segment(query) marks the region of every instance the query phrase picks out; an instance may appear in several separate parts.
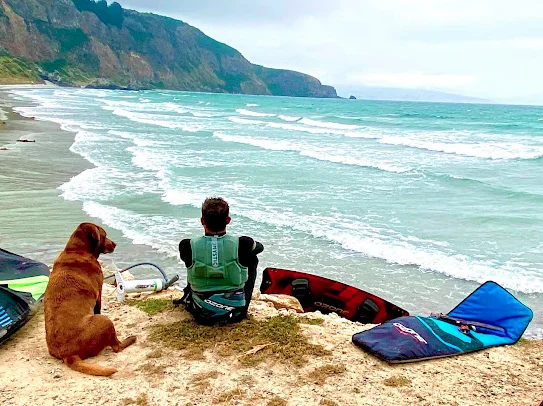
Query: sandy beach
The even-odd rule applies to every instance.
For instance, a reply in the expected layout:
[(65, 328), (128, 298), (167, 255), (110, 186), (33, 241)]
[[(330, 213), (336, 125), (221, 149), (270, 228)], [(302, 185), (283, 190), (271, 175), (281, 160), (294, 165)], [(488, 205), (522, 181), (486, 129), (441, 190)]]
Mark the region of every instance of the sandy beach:
[[(119, 372), (107, 379), (87, 376), (71, 370), (48, 354), (45, 342), (43, 312), (39, 313), (11, 339), (0, 347), (0, 364), (4, 366), (0, 373), (0, 402), (4, 405), (183, 405), (393, 405), (496, 405), (535, 406), (543, 397), (540, 381), (543, 368), (543, 343), (539, 341), (523, 341), (513, 346), (496, 348), (458, 357), (398, 366), (391, 366), (365, 353), (351, 343), (351, 335), (370, 327), (351, 322), (335, 315), (307, 314), (302, 316), (273, 308), (271, 303), (255, 298), (251, 305), (250, 314), (256, 321), (279, 316), (301, 320), (300, 333), (310, 344), (322, 346), (323, 354), (306, 357), (301, 366), (269, 353), (257, 362), (246, 362), (254, 356), (242, 351), (232, 354), (224, 351), (224, 341), (210, 341), (205, 347), (201, 356), (165, 345), (151, 337), (157, 327), (170, 328), (191, 318), (182, 309), (167, 307), (164, 311), (149, 315), (135, 307), (115, 302), (113, 287), (105, 287), (103, 313), (114, 320), (119, 336), (137, 335), (138, 342), (117, 355), (108, 349), (90, 362), (119, 368)], [(177, 290), (152, 296), (162, 299), (180, 296)], [(314, 324), (306, 324), (308, 319), (318, 321)]]

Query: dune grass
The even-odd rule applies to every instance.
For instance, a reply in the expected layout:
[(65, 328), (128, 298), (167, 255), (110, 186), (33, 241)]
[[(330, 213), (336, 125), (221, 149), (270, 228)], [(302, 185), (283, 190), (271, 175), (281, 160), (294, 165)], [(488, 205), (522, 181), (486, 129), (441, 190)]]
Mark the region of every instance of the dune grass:
[(255, 365), (268, 359), (287, 363), (298, 366), (304, 365), (307, 361), (307, 357), (316, 357), (330, 355), (331, 351), (325, 350), (322, 346), (310, 343), (300, 330), (298, 320), (290, 316), (277, 316), (263, 320), (252, 318), (233, 324), (218, 326), (202, 326), (189, 319), (174, 322), (153, 327), (148, 337), (149, 341), (153, 342), (165, 347), (183, 351), (186, 357), (193, 359), (203, 359), (205, 351), (212, 350), (222, 356), (237, 356), (242, 364), (248, 366)]
[(385, 386), (394, 387), (401, 387), (410, 385), (411, 381), (411, 380), (405, 377), (400, 375), (401, 376), (393, 376), (384, 380), (383, 383)]
[(275, 396), (267, 402), (266, 406), (287, 406), (288, 404), (288, 402), (282, 398), (278, 396)]
[(148, 398), (148, 396), (146, 393), (142, 393), (136, 398), (126, 398), (121, 400), (119, 404), (121, 406), (128, 406), (132, 405), (139, 406), (146, 406), (150, 405)]
[(308, 374), (308, 378), (314, 383), (319, 385), (323, 385), (326, 381), (330, 377), (345, 373), (347, 368), (341, 364), (327, 364), (322, 366), (315, 369)]
[(240, 400), (244, 397), (245, 393), (241, 390), (238, 388), (234, 388), (234, 389), (227, 391), (226, 391), (219, 395), (216, 399), (216, 403), (231, 403), (231, 402), (236, 400)]

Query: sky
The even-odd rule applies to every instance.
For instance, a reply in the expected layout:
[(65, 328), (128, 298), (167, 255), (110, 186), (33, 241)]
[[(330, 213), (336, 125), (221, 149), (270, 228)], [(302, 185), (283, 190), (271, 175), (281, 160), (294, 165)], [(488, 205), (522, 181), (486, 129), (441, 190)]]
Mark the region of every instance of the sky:
[(437, 90), (507, 102), (528, 102), (543, 99), (543, 0), (242, 0), (124, 0), (117, 0), (123, 7), (165, 15), (182, 20), (200, 29), (206, 34), (237, 49), (251, 62), (270, 67), (296, 70), (318, 77), (323, 83), (344, 88), (366, 86), (393, 87)]

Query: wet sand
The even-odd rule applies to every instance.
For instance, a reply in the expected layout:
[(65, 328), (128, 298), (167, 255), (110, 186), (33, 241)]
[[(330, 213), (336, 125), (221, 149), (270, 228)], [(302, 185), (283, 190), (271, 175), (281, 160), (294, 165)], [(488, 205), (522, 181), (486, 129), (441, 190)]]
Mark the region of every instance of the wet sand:
[[(91, 217), (83, 211), (81, 202), (65, 200), (59, 187), (82, 172), (93, 167), (86, 159), (69, 150), (74, 141), (75, 133), (62, 130), (58, 124), (22, 116), (9, 107), (28, 106), (29, 103), (14, 99), (5, 89), (0, 88), (0, 108), (5, 114), (4, 124), (0, 124), (0, 202), (0, 248), (50, 264), (63, 248), (69, 237), (79, 223), (88, 221), (100, 224), (100, 220)], [(106, 263), (113, 263), (122, 268), (138, 262), (153, 262), (159, 265), (170, 275), (184, 271), (177, 258), (166, 258), (149, 247), (135, 244), (116, 230), (105, 227), (109, 235), (117, 244), (116, 252), (103, 258)], [(144, 275), (156, 274), (152, 268), (139, 268), (134, 273)], [(36, 142), (16, 142), (21, 139), (32, 140)]]

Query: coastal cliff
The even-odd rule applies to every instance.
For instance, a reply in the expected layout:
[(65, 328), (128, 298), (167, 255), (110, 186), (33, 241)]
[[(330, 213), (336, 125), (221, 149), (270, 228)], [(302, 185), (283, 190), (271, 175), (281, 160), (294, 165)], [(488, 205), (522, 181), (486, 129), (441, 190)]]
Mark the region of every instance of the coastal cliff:
[(153, 14), (124, 9), (116, 2), (109, 5), (105, 1), (79, 0), (0, 0), (0, 81), (6, 83), (38, 82), (45, 79), (61, 85), (94, 87), (98, 88), (145, 89), (153, 88), (195, 91), (312, 97), (337, 97), (335, 89), (329, 86), (323, 86), (318, 79), (302, 73), (285, 70), (271, 69), (252, 64), (233, 48), (209, 37), (196, 28), (178, 20)]

